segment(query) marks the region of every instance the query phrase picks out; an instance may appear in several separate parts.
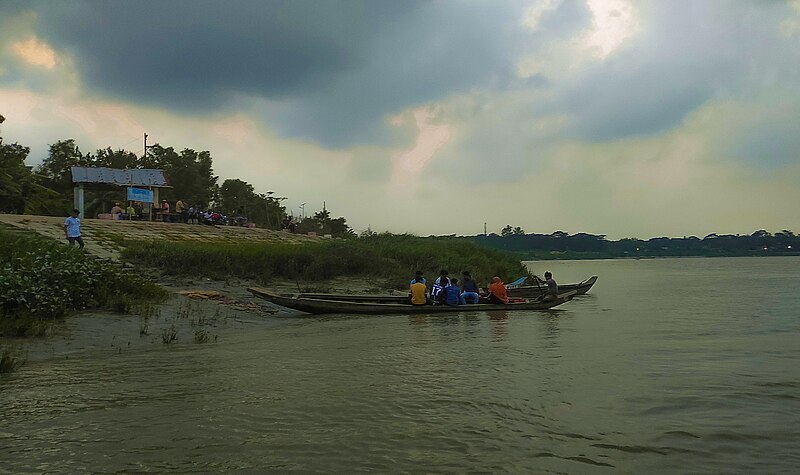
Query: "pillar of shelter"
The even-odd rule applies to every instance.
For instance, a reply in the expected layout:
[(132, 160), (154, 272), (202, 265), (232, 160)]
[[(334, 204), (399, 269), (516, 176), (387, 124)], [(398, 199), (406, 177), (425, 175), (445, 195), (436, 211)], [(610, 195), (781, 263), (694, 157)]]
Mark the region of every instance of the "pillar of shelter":
[(84, 183), (78, 183), (74, 186), (73, 193), (73, 200), (74, 208), (79, 210), (81, 218), (85, 218), (85, 211), (84, 188)]

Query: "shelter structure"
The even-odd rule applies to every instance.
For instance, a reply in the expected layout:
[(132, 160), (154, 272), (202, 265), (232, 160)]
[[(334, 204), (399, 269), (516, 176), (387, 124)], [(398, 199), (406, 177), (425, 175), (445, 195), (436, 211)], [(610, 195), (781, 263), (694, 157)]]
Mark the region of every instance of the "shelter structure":
[(84, 185), (89, 184), (110, 184), (128, 188), (128, 198), (134, 200), (152, 204), (158, 202), (158, 192), (160, 188), (169, 188), (169, 182), (162, 169), (118, 169), (102, 167), (71, 167), (74, 197), (74, 207), (80, 211), (82, 217), (84, 217), (85, 206), (84, 197)]

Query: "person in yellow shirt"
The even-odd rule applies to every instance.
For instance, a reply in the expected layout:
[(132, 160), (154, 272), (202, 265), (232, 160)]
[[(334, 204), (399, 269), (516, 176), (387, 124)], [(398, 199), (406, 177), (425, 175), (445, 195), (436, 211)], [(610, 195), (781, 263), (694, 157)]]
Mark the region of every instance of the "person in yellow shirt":
[(179, 199), (176, 203), (175, 208), (175, 212), (179, 214), (181, 220), (184, 224), (188, 224), (188, 207), (182, 199)]
[(411, 300), (412, 305), (423, 305), (427, 304), (427, 287), (425, 283), (423, 283), (423, 278), (417, 277), (412, 282), (410, 286), (410, 290)]

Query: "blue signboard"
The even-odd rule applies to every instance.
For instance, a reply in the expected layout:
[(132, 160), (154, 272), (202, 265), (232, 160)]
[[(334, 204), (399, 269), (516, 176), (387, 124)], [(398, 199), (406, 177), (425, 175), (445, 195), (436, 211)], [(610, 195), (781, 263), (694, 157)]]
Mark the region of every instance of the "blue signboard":
[(130, 187), (127, 190), (127, 199), (130, 201), (136, 201), (152, 203), (154, 202), (154, 194), (152, 190)]

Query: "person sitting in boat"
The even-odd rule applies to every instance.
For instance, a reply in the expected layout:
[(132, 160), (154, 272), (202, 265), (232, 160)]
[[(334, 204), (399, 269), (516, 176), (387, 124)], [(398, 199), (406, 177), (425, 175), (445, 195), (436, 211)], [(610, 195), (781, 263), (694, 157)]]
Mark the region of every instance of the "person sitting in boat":
[(495, 276), (489, 285), (489, 289), (488, 302), (492, 304), (508, 304), (509, 300), (505, 286), (505, 285), (500, 278), (501, 277)]
[(444, 292), (445, 287), (450, 283), (448, 276), (448, 271), (444, 269), (440, 271), (440, 274), (435, 281), (432, 287), (430, 296), (431, 302), (434, 305), (442, 303), (445, 297)]
[(419, 277), (413, 280), (410, 286), (410, 299), (412, 305), (423, 305), (427, 304), (428, 300), (427, 291), (427, 287), (424, 282), (424, 278)]
[(555, 300), (558, 294), (558, 286), (556, 282), (553, 278), (551, 272), (546, 271), (544, 275), (544, 281), (547, 286), (547, 290), (540, 300), (544, 301)]
[(418, 269), (415, 273), (415, 278), (410, 281), (410, 284), (414, 285), (415, 281), (419, 281), (424, 284), (426, 284), (427, 283), (423, 272), (419, 270)]
[(458, 285), (458, 279), (452, 277), (449, 284), (445, 287), (443, 292), (444, 296), (444, 303), (450, 306), (456, 306), (462, 304), (461, 289)]
[(477, 285), (477, 284), (472, 278), (469, 271), (463, 271), (462, 274), (463, 282), (462, 287), (461, 304), (466, 306), (468, 298), (473, 304), (479, 303), (480, 299), (480, 290)]

